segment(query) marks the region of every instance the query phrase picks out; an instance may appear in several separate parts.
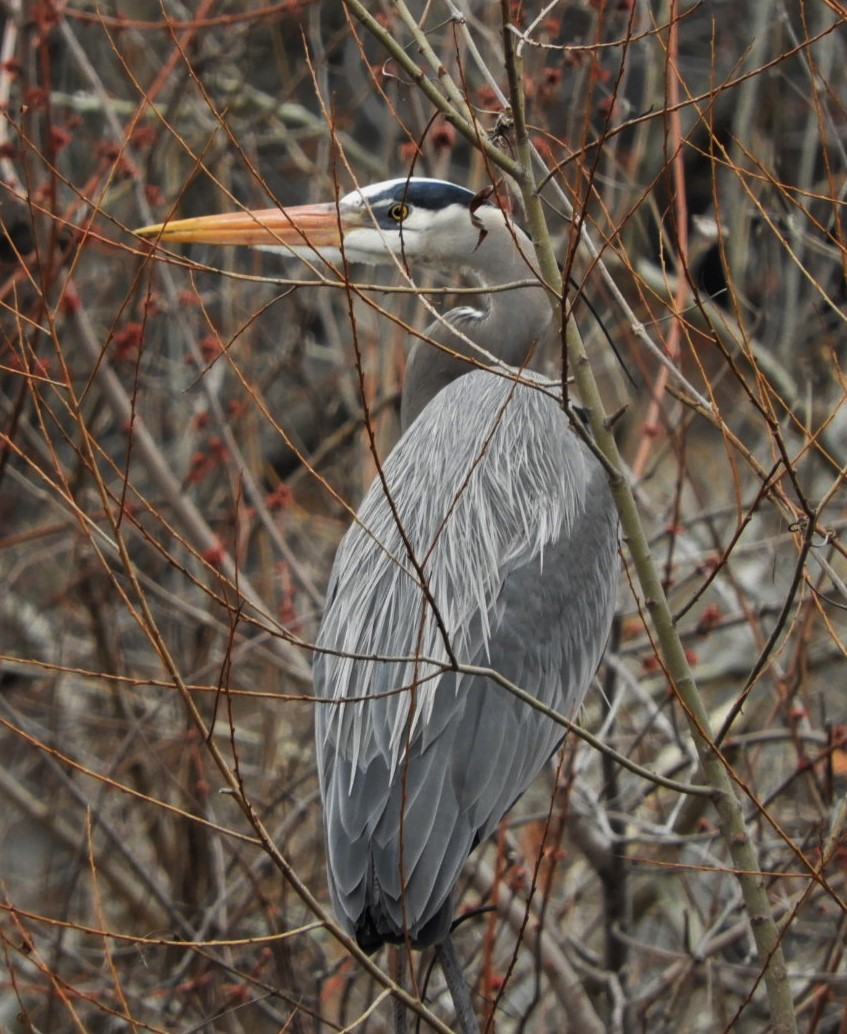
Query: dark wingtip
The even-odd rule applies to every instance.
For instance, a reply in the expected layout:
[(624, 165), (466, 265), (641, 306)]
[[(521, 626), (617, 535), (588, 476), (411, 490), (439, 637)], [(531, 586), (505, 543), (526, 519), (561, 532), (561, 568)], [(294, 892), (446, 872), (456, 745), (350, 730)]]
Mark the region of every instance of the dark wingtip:
[(355, 933), (356, 940), (360, 948), (368, 955), (373, 955), (385, 943), (385, 939), (375, 928), (371, 921), (366, 918), (361, 924), (357, 926)]
[(360, 948), (369, 955), (373, 954), (385, 943), (396, 945), (410, 944), (412, 948), (419, 950), (433, 946), (443, 941), (450, 931), (453, 912), (452, 894), (425, 923), (407, 935), (401, 930), (397, 930), (391, 922), (384, 919), (380, 910), (375, 915), (373, 910), (366, 910), (355, 925), (355, 937)]

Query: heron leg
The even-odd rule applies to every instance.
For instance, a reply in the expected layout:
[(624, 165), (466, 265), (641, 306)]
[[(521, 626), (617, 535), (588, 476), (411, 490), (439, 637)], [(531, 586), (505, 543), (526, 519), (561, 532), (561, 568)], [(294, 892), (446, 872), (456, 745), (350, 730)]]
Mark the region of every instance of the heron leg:
[(462, 1034), (479, 1034), (480, 1029), (473, 1007), (470, 992), (451, 936), (449, 933), (446, 938), (436, 946), (435, 951), (444, 975), (454, 1006)]
[[(391, 977), (399, 988), (405, 988), (405, 970), (404, 951), (399, 947), (389, 949), (391, 953), (390, 964)], [(398, 998), (393, 997), (393, 1008), (394, 1030), (395, 1034), (408, 1034), (408, 1019), (407, 1008)]]

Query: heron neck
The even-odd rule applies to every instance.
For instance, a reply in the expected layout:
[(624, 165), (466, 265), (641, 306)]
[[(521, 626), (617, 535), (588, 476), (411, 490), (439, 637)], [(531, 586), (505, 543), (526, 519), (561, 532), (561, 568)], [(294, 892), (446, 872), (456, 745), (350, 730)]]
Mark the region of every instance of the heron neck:
[[(427, 327), (424, 340), (417, 340), (408, 359), (401, 406), (401, 422), (404, 431), (439, 391), (458, 378), (480, 366), (491, 365), (487, 353), (506, 365), (520, 367), (527, 363), (535, 346), (548, 330), (551, 320), (551, 309), (541, 284), (534, 283), (508, 290), (485, 294), (485, 308), (478, 310), (462, 307), (451, 310)], [(515, 231), (520, 244), (519, 251), (510, 229), (501, 226), (489, 231), (473, 255), (473, 273), (479, 280), (482, 294), (490, 287), (532, 280), (538, 273), (531, 241), (519, 230)]]

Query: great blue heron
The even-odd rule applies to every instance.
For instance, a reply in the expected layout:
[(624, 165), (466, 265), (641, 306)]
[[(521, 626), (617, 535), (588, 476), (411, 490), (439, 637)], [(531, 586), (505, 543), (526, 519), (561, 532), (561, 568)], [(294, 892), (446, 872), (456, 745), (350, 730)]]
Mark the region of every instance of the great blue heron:
[(249, 244), (315, 259), (471, 271), (485, 288), (521, 285), (487, 294), (484, 309), (457, 307), (433, 322), (410, 352), (402, 398), (403, 434), (369, 491), (335, 558), (313, 664), (317, 706), (316, 735), (331, 894), (340, 923), (371, 953), (385, 941), (423, 947), (444, 942), (452, 923), (454, 889), (469, 852), (491, 834), (561, 742), (563, 728), (491, 679), (462, 669), (479, 665), (495, 670), (565, 716), (577, 712), (601, 658), (613, 614), (617, 574), (617, 519), (603, 467), (570, 425), (558, 392), (523, 366), (552, 319), (530, 240), (506, 213), (460, 186), (432, 179), (406, 177), (356, 190), (334, 203), (184, 220), (147, 230), (162, 240)]

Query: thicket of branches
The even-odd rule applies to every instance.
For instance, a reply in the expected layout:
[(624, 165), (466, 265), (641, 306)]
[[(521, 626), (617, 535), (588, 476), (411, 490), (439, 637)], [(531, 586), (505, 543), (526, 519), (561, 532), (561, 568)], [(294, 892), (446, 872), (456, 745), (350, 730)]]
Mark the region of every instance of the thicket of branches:
[[(174, 216), (331, 198), (355, 185), (415, 172), (482, 188), (497, 181), (558, 260), (572, 375), (580, 330), (600, 392), (590, 403), (596, 430), (612, 429), (653, 557), (654, 584), (626, 515), (618, 623), (597, 685), (579, 719), (604, 744), (677, 785), (659, 785), (570, 734), (562, 754), (464, 870), (457, 941), (480, 1015), (499, 1031), (847, 1031), (845, 583), (845, 243), (847, 11), (835, 0), (563, 0), (557, 3), (282, 3), (6, 0), (0, 37), (0, 218), (0, 1030), (299, 1031), (392, 1029), (390, 960), (350, 952), (328, 911), (312, 732), (310, 655), (333, 551), (375, 470), (366, 422), (383, 456), (396, 439), (406, 331), (430, 320), (414, 293), (368, 270), (353, 305), (327, 274), (265, 255), (194, 247), (169, 256), (139, 241), (131, 228)], [(454, 1020), (440, 977), (425, 954), (415, 962), (420, 1029), (448, 1029)], [(541, 358), (554, 377), (562, 371), (562, 343)]]

